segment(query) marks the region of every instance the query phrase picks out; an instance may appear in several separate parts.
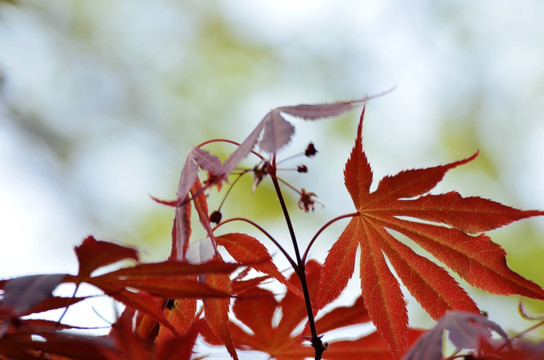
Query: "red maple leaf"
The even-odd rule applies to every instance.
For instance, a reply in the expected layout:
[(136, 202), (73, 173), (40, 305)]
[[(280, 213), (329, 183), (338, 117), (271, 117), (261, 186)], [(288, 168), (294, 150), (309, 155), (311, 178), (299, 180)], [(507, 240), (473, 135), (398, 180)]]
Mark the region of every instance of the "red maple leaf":
[(506, 262), (504, 250), (483, 233), (521, 219), (544, 214), (542, 211), (521, 211), (481, 197), (463, 197), (457, 192), (435, 195), (429, 193), (444, 176), (448, 170), (473, 160), (477, 154), (466, 159), (448, 164), (422, 169), (407, 170), (381, 179), (375, 191), (371, 192), (370, 187), (373, 180), (372, 171), (362, 147), (362, 134), (363, 111), (358, 128), (356, 142), (344, 169), (345, 184), (358, 212), (329, 251), (324, 266), (315, 307), (319, 309), (337, 297), (345, 287), (354, 270), (357, 248), (360, 247), (360, 278), (365, 305), (373, 322), (397, 359), (406, 351), (408, 319), (405, 302), (397, 279), (392, 270), (421, 305), (433, 318), (438, 319), (448, 310), (478, 312), (477, 306), (445, 269), (415, 251), (407, 245), (409, 239), (472, 285), (495, 294), (517, 294), (538, 299), (544, 299), (544, 292), (542, 288), (509, 269)]
[[(273, 293), (265, 289), (254, 287), (235, 300), (233, 307), (233, 311), (239, 321), (252, 330), (250, 334), (236, 323), (229, 322), (230, 330), (235, 347), (240, 350), (260, 351), (269, 354), (271, 358), (279, 360), (296, 360), (314, 357), (314, 351), (309, 343), (304, 344), (303, 331), (298, 329), (306, 320), (307, 315), (305, 306), (297, 294), (289, 291), (279, 302)], [(385, 343), (377, 333), (372, 333), (353, 340), (341, 340), (333, 341), (323, 355), (323, 359), (344, 359), (349, 358), (378, 360), (391, 359), (391, 355)], [(315, 322), (321, 332), (326, 332), (357, 324), (364, 324), (370, 321), (368, 314), (363, 305), (363, 300), (360, 296), (352, 305), (334, 308)], [(306, 264), (306, 274), (311, 297), (315, 299), (320, 279), (322, 266), (315, 261), (311, 260)], [(214, 346), (223, 344), (204, 323), (202, 333), (206, 341)], [(410, 329), (410, 342), (415, 342), (422, 333), (420, 330)], [(300, 282), (294, 273), (288, 280), (295, 286), (300, 287)], [(276, 314), (283, 314), (275, 326), (273, 318)]]

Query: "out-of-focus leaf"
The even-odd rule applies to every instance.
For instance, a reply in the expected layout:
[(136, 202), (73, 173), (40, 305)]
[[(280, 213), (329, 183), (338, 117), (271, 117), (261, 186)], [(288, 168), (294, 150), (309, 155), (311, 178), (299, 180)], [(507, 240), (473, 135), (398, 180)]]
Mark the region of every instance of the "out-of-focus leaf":
[(209, 261), (213, 259), (215, 255), (216, 251), (211, 239), (209, 237), (205, 237), (189, 244), (186, 254), (186, 259), (189, 263), (194, 264), (201, 264)]
[(263, 135), (258, 145), (260, 149), (268, 153), (273, 153), (289, 143), (295, 131), (295, 127), (288, 121), (284, 118), (278, 110), (273, 110), (267, 114), (264, 119), (264, 130)]
[(156, 356), (157, 360), (191, 360), (193, 353), (192, 351), (199, 333), (202, 322), (194, 322), (185, 334), (181, 336), (169, 338), (166, 341), (158, 343), (156, 349)]
[(33, 313), (38, 313), (56, 309), (64, 308), (66, 306), (75, 304), (88, 298), (89, 297), (62, 297), (52, 296), (42, 301), (38, 304), (27, 311), (24, 315), (27, 315)]
[(355, 106), (367, 100), (365, 99), (355, 101), (330, 104), (318, 104), (310, 105), (304, 104), (292, 106), (284, 106), (272, 110), (265, 116), (261, 122), (264, 123), (264, 129), (262, 137), (259, 143), (260, 149), (268, 153), (274, 153), (290, 142), (295, 130), (294, 126), (283, 117), (283, 113), (306, 120), (314, 120), (338, 116), (350, 110)]
[[(347, 359), (370, 360), (380, 359), (381, 360), (393, 360), (387, 346), (381, 337), (376, 331), (370, 334), (355, 340), (342, 340), (331, 343), (329, 347), (323, 354), (323, 359), (330, 360), (343, 360)], [(409, 329), (408, 336), (408, 345), (414, 344), (423, 331), (416, 329)], [(424, 357), (418, 360), (425, 360)]]
[[(225, 346), (233, 359), (237, 360), (238, 358), (229, 327), (229, 319), (230, 299), (228, 298), (218, 299), (209, 298), (204, 299), (205, 317), (206, 321), (213, 332), (221, 341)], [(231, 293), (230, 283), (230, 279), (228, 275), (218, 274), (211, 274), (206, 276), (205, 283), (214, 288), (220, 289), (227, 293)]]
[(102, 355), (106, 357), (109, 360), (121, 360), (125, 359), (142, 360), (150, 360), (154, 358), (151, 350), (143, 340), (137, 333), (133, 331), (132, 317), (134, 316), (133, 311), (128, 313), (129, 316), (122, 316), (117, 322), (113, 324), (109, 336), (115, 343), (115, 350), (106, 349)]
[(3, 297), (1, 301), (1, 306), (9, 308), (13, 316), (19, 316), (24, 314), (38, 304), (43, 301), (51, 297), (52, 292), (65, 278), (67, 274), (47, 274), (43, 275), (33, 275), (20, 277), (9, 280), (5, 285)]
[[(18, 332), (11, 334), (6, 334), (0, 342), (0, 354), (2, 358), (22, 360), (33, 360), (44, 359), (44, 354), (49, 354), (51, 359), (66, 359), (93, 360), (97, 359), (97, 355), (113, 349), (114, 345), (110, 339), (102, 337), (87, 336), (58, 331), (54, 327), (44, 328), (37, 327), (33, 331), (27, 332)], [(32, 335), (38, 336), (41, 340), (36, 340)]]
[(139, 264), (133, 267), (120, 269), (106, 274), (88, 279), (87, 282), (110, 293), (111, 296), (115, 297), (115, 289), (121, 290), (127, 288), (145, 291), (154, 295), (172, 299), (184, 298), (230, 297), (230, 293), (225, 292), (221, 290), (213, 288), (187, 275), (193, 275), (219, 273), (229, 273), (237, 269), (241, 265), (237, 264), (229, 264), (217, 261), (212, 261), (202, 264), (196, 265), (170, 261), (155, 263)]
[(353, 107), (366, 101), (368, 99), (361, 99), (353, 101), (324, 104), (301, 104), (293, 106), (284, 106), (277, 108), (278, 111), (300, 118), (307, 120), (313, 120), (339, 116), (353, 109)]
[(93, 236), (88, 236), (83, 242), (83, 243), (75, 248), (76, 255), (79, 263), (79, 269), (78, 276), (81, 280), (91, 276), (92, 273), (98, 268), (112, 264), (122, 260), (128, 259), (139, 260), (138, 250), (109, 242), (96, 240)]
[(205, 150), (200, 148), (196, 147), (191, 149), (191, 152), (194, 153), (194, 160), (200, 168), (204, 170), (215, 174), (219, 174), (221, 170), (221, 163), (220, 159), (216, 156), (211, 154)]
[(509, 339), (500, 339), (488, 341), (484, 339), (480, 341), (479, 348), (475, 350), (473, 356), (472, 354), (473, 359), (481, 359), (485, 360), (489, 359), (496, 360), (540, 360), (544, 359), (544, 341), (536, 342), (528, 341), (521, 339), (507, 340)]
[(476, 349), (482, 341), (487, 342), (491, 340), (491, 331), (495, 331), (505, 339), (508, 339), (508, 335), (500, 326), (481, 315), (472, 313), (457, 311), (450, 311), (441, 318), (433, 328), (422, 335), (416, 343), (402, 359), (405, 360), (442, 360), (443, 336), (443, 332), (447, 329), (450, 339), (455, 346), (466, 349)]

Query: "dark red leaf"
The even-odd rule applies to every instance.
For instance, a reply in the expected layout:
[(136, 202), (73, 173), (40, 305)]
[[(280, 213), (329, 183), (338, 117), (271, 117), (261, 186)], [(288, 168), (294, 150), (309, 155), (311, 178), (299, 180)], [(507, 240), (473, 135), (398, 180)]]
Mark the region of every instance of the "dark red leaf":
[(139, 260), (138, 250), (109, 242), (96, 240), (93, 236), (90, 236), (85, 239), (81, 245), (75, 248), (76, 255), (79, 263), (79, 271), (78, 276), (80, 279), (84, 279), (90, 276), (98, 268), (112, 264), (122, 260), (130, 259)]
[[(205, 318), (207, 323), (214, 333), (222, 342), (233, 359), (237, 360), (238, 356), (235, 349), (230, 330), (229, 314), (230, 302), (229, 298), (218, 299), (204, 298)], [(229, 275), (217, 274), (211, 274), (206, 276), (206, 284), (214, 288), (220, 289), (227, 293), (231, 292)]]
[(187, 332), (187, 333), (182, 336), (169, 338), (168, 340), (158, 344), (156, 350), (156, 356), (157, 360), (191, 360), (193, 352), (192, 351), (194, 346), (202, 324), (201, 322), (194, 322)]
[(113, 343), (107, 338), (80, 335), (67, 332), (56, 331), (53, 327), (46, 329), (32, 331), (33, 338), (29, 333), (20, 333), (6, 334), (0, 342), (0, 355), (4, 358), (21, 360), (32, 359), (42, 359), (46, 358), (59, 359), (93, 360), (100, 358), (100, 354), (113, 348)]
[(1, 302), (1, 306), (9, 308), (14, 316), (19, 316), (26, 313), (41, 302), (51, 297), (52, 292), (65, 278), (67, 274), (48, 274), (46, 275), (32, 275), (10, 279), (6, 284), (4, 290), (3, 298)]
[[(107, 292), (128, 288), (142, 290), (154, 295), (169, 298), (194, 298), (217, 297), (230, 297), (230, 294), (218, 289), (215, 289), (187, 275), (193, 275), (219, 273), (229, 273), (237, 269), (240, 265), (236, 264), (232, 264), (216, 261), (212, 261), (202, 264), (196, 265), (170, 261), (165, 262), (140, 264), (130, 268), (124, 268), (99, 276), (88, 279), (87, 282), (100, 288)], [(111, 296), (116, 296), (113, 292)]]
[(148, 360), (152, 359), (152, 351), (147, 344), (133, 329), (132, 318), (134, 312), (129, 312), (130, 316), (122, 316), (117, 322), (113, 324), (109, 336), (115, 343), (115, 349), (106, 349), (102, 354), (109, 360), (122, 360), (126, 359), (137, 360)]
[(72, 305), (88, 298), (89, 297), (61, 297), (51, 296), (38, 304), (27, 311), (24, 315), (27, 315), (33, 313), (38, 313), (56, 309), (63, 308), (69, 305)]

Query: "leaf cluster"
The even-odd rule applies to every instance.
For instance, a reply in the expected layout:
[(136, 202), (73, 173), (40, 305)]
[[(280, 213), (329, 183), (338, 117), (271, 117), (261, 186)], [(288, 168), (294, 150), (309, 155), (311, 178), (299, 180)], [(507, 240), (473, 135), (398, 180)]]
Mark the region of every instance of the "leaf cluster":
[[(444, 333), (458, 350), (447, 358), (496, 359), (539, 359), (544, 357), (544, 342), (528, 343), (519, 335), (511, 337), (497, 324), (482, 315), (478, 306), (451, 274), (456, 274), (470, 284), (493, 294), (508, 295), (515, 294), (539, 300), (544, 300), (544, 289), (513, 271), (507, 265), (505, 251), (485, 233), (515, 221), (544, 214), (538, 210), (519, 210), (481, 197), (465, 197), (454, 191), (442, 194), (431, 193), (448, 171), (472, 161), (479, 153), (459, 161), (427, 168), (407, 170), (381, 179), (373, 191), (373, 172), (363, 148), (363, 108), (351, 153), (344, 170), (345, 185), (355, 208), (328, 221), (313, 236), (305, 249), (301, 250), (283, 191), (294, 191), (299, 195), (298, 207), (307, 212), (314, 210), (316, 194), (285, 182), (279, 175), (277, 153), (293, 138), (294, 126), (287, 117), (314, 120), (340, 115), (370, 100), (366, 99), (330, 104), (285, 106), (270, 110), (243, 142), (220, 139), (208, 141), (191, 149), (183, 166), (175, 200), (155, 200), (174, 209), (171, 255), (164, 262), (142, 263), (136, 249), (88, 237), (74, 250), (80, 267), (77, 274), (47, 274), (26, 276), (0, 281), (0, 359), (188, 359), (206, 354), (194, 354), (196, 340), (200, 338), (212, 346), (223, 346), (234, 360), (242, 351), (260, 351), (275, 359), (411, 359), (434, 360), (444, 359)], [(273, 184), (293, 249), (261, 227), (255, 219), (229, 217), (224, 220), (220, 209), (209, 212), (207, 199), (213, 189), (228, 186), (226, 197), (239, 178), (248, 174), (254, 175), (254, 189), (266, 178)], [(76, 294), (82, 284), (92, 285), (116, 302), (123, 304), (124, 310), (105, 336), (80, 335), (69, 331), (83, 328), (63, 322), (64, 314), (76, 303), (90, 299)], [(326, 227), (342, 219), (351, 220), (330, 248), (323, 264), (309, 258), (312, 247)], [(410, 328), (401, 283), (437, 323), (430, 331)], [(340, 306), (333, 303), (346, 288), (358, 261), (361, 294), (350, 305)], [(204, 149), (210, 142), (224, 142), (237, 147), (224, 162)], [(241, 232), (222, 232), (223, 226), (235, 222), (245, 222), (256, 228), (266, 240)], [(292, 269), (288, 276), (279, 270), (264, 241), (273, 244), (288, 261)], [(323, 341), (323, 337), (337, 330), (369, 328), (346, 339)], [(28, 316), (56, 309), (65, 309), (58, 322)], [(74, 283), (75, 289), (71, 297), (57, 297), (54, 290), (63, 283)], [(200, 239), (191, 239), (195, 216), (206, 235)], [(258, 163), (248, 169), (239, 164), (252, 153)], [(313, 143), (300, 155), (308, 157), (318, 153)], [(271, 282), (280, 283), (283, 293), (272, 292), (267, 285)], [(297, 165), (296, 172), (307, 173), (307, 165)], [(544, 324), (544, 320), (535, 318), (535, 328)]]

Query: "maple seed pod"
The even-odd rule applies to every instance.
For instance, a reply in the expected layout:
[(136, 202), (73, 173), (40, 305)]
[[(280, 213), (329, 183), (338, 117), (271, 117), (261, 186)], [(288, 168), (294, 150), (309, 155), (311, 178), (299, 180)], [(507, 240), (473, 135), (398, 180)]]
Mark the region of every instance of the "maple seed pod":
[(316, 155), (318, 151), (316, 149), (313, 143), (311, 142), (310, 142), (307, 147), (304, 153), (305, 156), (307, 157), (311, 157)]
[(217, 211), (213, 211), (210, 216), (210, 221), (216, 224), (217, 224), (221, 221), (222, 217), (222, 216), (221, 212), (216, 210)]
[(297, 172), (302, 173), (307, 173), (308, 171), (308, 169), (306, 165), (298, 165), (297, 168)]

